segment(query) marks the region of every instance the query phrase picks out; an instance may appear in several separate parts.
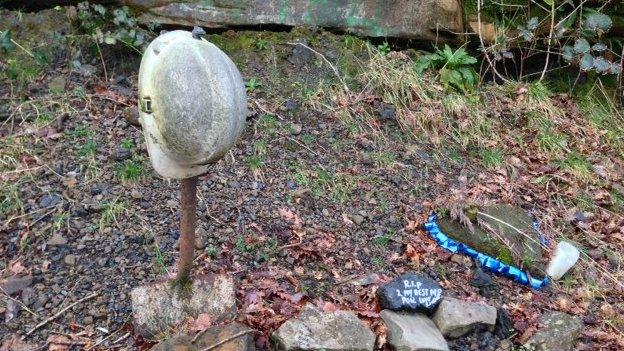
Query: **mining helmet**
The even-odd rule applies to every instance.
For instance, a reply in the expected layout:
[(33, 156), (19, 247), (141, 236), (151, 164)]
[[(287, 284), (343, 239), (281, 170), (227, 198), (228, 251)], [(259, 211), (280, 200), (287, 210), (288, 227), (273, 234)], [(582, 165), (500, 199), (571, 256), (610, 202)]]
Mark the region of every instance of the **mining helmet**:
[(219, 160), (235, 143), (244, 129), (247, 112), (247, 103), (245, 85), (237, 68), (230, 58), (213, 44), (205, 40), (195, 32), (176, 30), (162, 34), (150, 43), (141, 61), (138, 80), (140, 119), (152, 165), (156, 172), (165, 177), (178, 179), (187, 178), (205, 173), (208, 169), (209, 165)]

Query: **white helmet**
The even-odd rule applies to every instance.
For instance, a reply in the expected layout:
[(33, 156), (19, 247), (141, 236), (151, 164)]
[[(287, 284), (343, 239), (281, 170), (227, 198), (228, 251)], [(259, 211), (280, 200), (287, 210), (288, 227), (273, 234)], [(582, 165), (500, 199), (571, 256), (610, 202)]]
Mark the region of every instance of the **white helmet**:
[(140, 118), (152, 165), (157, 172), (164, 177), (182, 179), (206, 173), (210, 164), (216, 162), (233, 146), (244, 129), (247, 112), (247, 103), (244, 83), (238, 70), (230, 58), (213, 44), (187, 31), (175, 30), (161, 35), (151, 42), (143, 56), (139, 72), (139, 100)]

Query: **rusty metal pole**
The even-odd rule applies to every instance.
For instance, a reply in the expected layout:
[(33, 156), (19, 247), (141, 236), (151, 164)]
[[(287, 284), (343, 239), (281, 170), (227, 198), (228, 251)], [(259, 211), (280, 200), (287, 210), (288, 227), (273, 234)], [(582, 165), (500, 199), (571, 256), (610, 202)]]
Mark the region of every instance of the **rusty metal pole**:
[(196, 192), (198, 177), (194, 177), (183, 179), (181, 181), (181, 219), (179, 245), (180, 254), (176, 283), (183, 285), (191, 282), (190, 274), (194, 259), (195, 230), (197, 201)]

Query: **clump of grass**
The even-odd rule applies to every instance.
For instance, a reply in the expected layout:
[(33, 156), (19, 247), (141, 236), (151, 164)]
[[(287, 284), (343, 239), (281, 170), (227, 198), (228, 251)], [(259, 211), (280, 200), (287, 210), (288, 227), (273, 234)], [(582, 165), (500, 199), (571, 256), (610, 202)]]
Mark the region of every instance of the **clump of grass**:
[(145, 172), (145, 168), (142, 159), (138, 158), (135, 158), (131, 160), (126, 160), (121, 164), (116, 165), (115, 170), (116, 177), (123, 182), (136, 182), (140, 180), (143, 176)]
[(607, 93), (603, 87), (595, 86), (587, 92), (577, 97), (579, 106), (584, 115), (595, 126), (604, 131), (604, 140), (619, 152), (620, 156), (624, 158), (624, 113), (615, 104), (612, 97)]
[(124, 138), (121, 142), (120, 144), (122, 148), (123, 148), (126, 150), (132, 150), (132, 149), (134, 146), (134, 142), (132, 139), (128, 138)]
[(582, 210), (588, 212), (595, 212), (597, 208), (592, 198), (585, 194), (578, 194), (575, 198), (574, 200), (577, 206)]
[(54, 229), (58, 231), (59, 230), (63, 227), (63, 225), (67, 224), (68, 219), (69, 215), (65, 212), (60, 212), (62, 213), (55, 214), (53, 217), (53, 225)]
[(82, 124), (77, 126), (71, 131), (67, 132), (68, 135), (73, 138), (76, 143), (77, 152), (79, 156), (84, 158), (91, 159), (96, 155), (98, 146), (95, 137), (95, 131), (87, 125)]
[(154, 254), (154, 265), (156, 269), (156, 273), (159, 274), (164, 274), (162, 275), (168, 274), (167, 261), (168, 261), (166, 256), (161, 250), (159, 246), (158, 246), (155, 242), (153, 246)]
[(502, 150), (498, 148), (484, 148), (480, 150), (479, 155), (484, 166), (489, 169), (494, 169), (500, 167), (504, 162), (504, 154)]
[(22, 155), (32, 152), (31, 148), (25, 148), (23, 144), (23, 138), (15, 138), (10, 136), (0, 139), (0, 150), (3, 150), (0, 154), (0, 171), (13, 171), (17, 169), (20, 165), (20, 160)]
[(255, 155), (263, 156), (267, 155), (268, 151), (268, 144), (266, 140), (262, 139), (258, 140), (257, 140), (252, 143), (252, 148)]
[(565, 158), (557, 161), (556, 163), (559, 168), (564, 171), (572, 175), (576, 178), (582, 181), (587, 181), (591, 178), (592, 174), (591, 164), (586, 158), (586, 157), (574, 151), (569, 153)]
[(393, 153), (388, 151), (382, 151), (378, 152), (371, 153), (371, 157), (376, 167), (381, 168), (387, 168), (392, 166), (396, 161), (397, 156)]
[(256, 127), (258, 131), (270, 134), (275, 133), (279, 129), (280, 125), (278, 121), (275, 116), (268, 114), (262, 114), (258, 119), (256, 123)]
[(252, 155), (245, 157), (244, 163), (251, 171), (255, 173), (259, 172), (264, 164), (264, 158), (261, 156), (255, 155)]
[(126, 211), (126, 207), (124, 203), (117, 200), (111, 201), (113, 202), (106, 203), (101, 206), (101, 211), (102, 209), (101, 216), (99, 222), (99, 230), (102, 231), (108, 226), (114, 223), (117, 223), (117, 216)]
[(389, 230), (386, 234), (373, 238), (373, 242), (374, 244), (383, 248), (387, 247), (387, 246), (392, 239), (393, 234), (394, 236), (394, 231), (390, 230)]
[(16, 184), (4, 184), (0, 190), (0, 214), (5, 218), (10, 216), (23, 213), (23, 203), (21, 199), (20, 189)]
[(554, 129), (553, 123), (545, 119), (540, 119), (540, 124), (537, 136), (538, 145), (540, 149), (548, 152), (554, 155), (558, 155), (567, 148), (567, 139), (565, 135), (557, 133)]
[(301, 136), (301, 140), (306, 144), (310, 145), (315, 143), (317, 139), (315, 135), (306, 133)]
[(384, 269), (387, 265), (387, 261), (383, 258), (379, 256), (375, 256), (371, 258), (371, 261), (376, 268), (379, 269)]

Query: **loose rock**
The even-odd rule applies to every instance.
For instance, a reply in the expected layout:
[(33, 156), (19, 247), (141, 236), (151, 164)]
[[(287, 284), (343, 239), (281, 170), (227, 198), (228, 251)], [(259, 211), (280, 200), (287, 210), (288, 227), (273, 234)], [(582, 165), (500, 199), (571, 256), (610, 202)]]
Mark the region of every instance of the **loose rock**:
[(541, 328), (523, 345), (529, 350), (540, 351), (562, 351), (573, 350), (581, 332), (583, 324), (579, 318), (570, 315), (562, 312), (546, 312), (540, 319)]
[(544, 249), (540, 243), (539, 235), (533, 227), (533, 220), (522, 208), (505, 205), (490, 205), (478, 209), (478, 214), (466, 213), (469, 218), (472, 214), (480, 221), (494, 230), (495, 235), (473, 222), (473, 231), (458, 221), (447, 218), (440, 218), (439, 223), (441, 231), (453, 239), (465, 244), (476, 250), (497, 258), (505, 263), (525, 268), (536, 277), (544, 277), (546, 272), (546, 266), (542, 258)]
[(171, 281), (150, 284), (133, 289), (131, 293), (132, 307), (135, 329), (143, 336), (149, 338), (157, 336), (182, 322), (190, 317), (195, 318), (201, 314), (206, 314), (211, 316), (215, 322), (233, 317), (236, 312), (236, 303), (234, 282), (232, 278), (224, 275), (209, 275), (202, 277), (195, 278), (189, 291), (185, 292), (171, 286)]
[(302, 310), (298, 318), (288, 320), (271, 336), (282, 349), (287, 351), (296, 350), (307, 350), (358, 351), (373, 350), (375, 339), (373, 332), (357, 318), (356, 314), (350, 311), (322, 312), (311, 304), (307, 304)]
[(39, 202), (40, 207), (45, 208), (52, 207), (59, 203), (62, 199), (62, 197), (58, 194), (53, 194), (49, 195), (46, 195), (41, 198), (40, 203)]
[(138, 108), (136, 107), (128, 107), (124, 109), (122, 113), (127, 122), (131, 124), (131, 125), (140, 126), (139, 113)]
[(456, 338), (461, 336), (475, 329), (484, 327), (493, 330), (497, 317), (497, 311), (494, 307), (481, 303), (468, 302), (459, 300), (454, 298), (444, 298), (433, 316), (433, 320), (442, 333), (445, 337)]
[(50, 239), (48, 239), (47, 244), (51, 246), (55, 246), (64, 245), (67, 243), (67, 239), (63, 237), (60, 233), (56, 232), (58, 233), (54, 233)]
[(381, 316), (388, 328), (389, 336), (389, 344), (397, 351), (416, 351), (420, 350), (437, 351), (445, 351), (449, 350), (447, 343), (441, 333), (437, 328), (433, 321), (423, 314), (411, 314), (399, 313), (388, 310), (381, 311)]
[(75, 255), (71, 254), (69, 254), (65, 256), (64, 261), (67, 265), (74, 265), (76, 263), (76, 259)]
[(354, 223), (359, 226), (360, 225), (364, 222), (364, 217), (358, 214), (352, 215), (352, 218), (351, 218)]
[(120, 147), (117, 147), (113, 155), (113, 158), (117, 161), (123, 161), (131, 158), (133, 156), (132, 155), (131, 151), (124, 147), (122, 146), (118, 146)]
[(203, 350), (209, 347), (216, 345), (220, 342), (225, 342), (212, 350), (217, 351), (251, 351), (256, 350), (254, 344), (254, 330), (242, 324), (236, 322), (223, 326), (218, 326), (210, 328), (208, 330), (201, 332), (201, 336), (194, 342), (192, 336), (184, 334), (176, 336), (172, 338), (159, 343), (150, 350), (154, 351), (189, 350)]
[(302, 126), (303, 125), (294, 123), (290, 125), (290, 131), (292, 135), (299, 135), (302, 131)]
[(27, 276), (25, 277), (10, 277), (4, 281), (0, 282), (0, 286), (6, 294), (11, 295), (21, 291), (31, 285), (33, 280), (31, 276)]
[(378, 290), (379, 301), (382, 308), (396, 311), (401, 310), (431, 313), (439, 303), (442, 295), (442, 289), (436, 281), (424, 275), (418, 274), (405, 274), (386, 284)]

